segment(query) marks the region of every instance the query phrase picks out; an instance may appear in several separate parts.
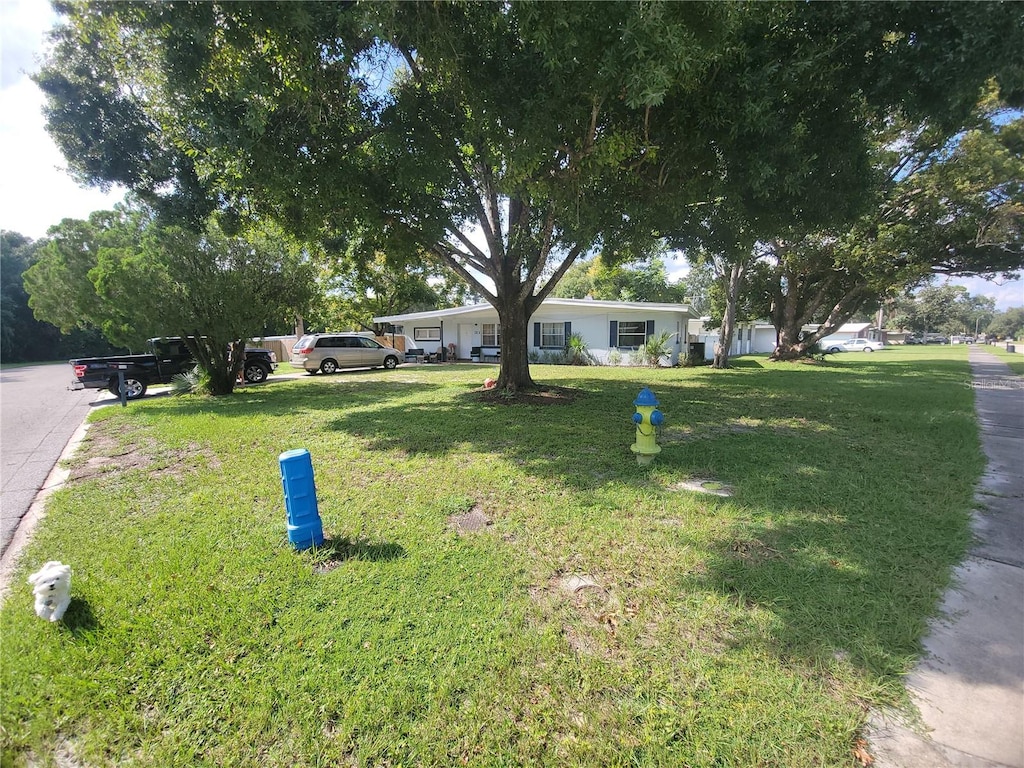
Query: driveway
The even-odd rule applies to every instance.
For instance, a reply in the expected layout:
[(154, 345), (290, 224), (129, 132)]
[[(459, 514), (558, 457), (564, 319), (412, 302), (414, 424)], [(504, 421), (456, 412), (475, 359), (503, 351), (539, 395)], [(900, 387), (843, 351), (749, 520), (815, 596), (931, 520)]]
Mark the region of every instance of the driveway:
[(0, 480), (2, 484), (2, 497), (0, 501), (0, 553), (5, 552), (18, 526), (70, 438), (88, 413), (92, 402), (110, 394), (91, 390), (67, 391), (73, 375), (69, 365), (61, 363), (0, 369)]

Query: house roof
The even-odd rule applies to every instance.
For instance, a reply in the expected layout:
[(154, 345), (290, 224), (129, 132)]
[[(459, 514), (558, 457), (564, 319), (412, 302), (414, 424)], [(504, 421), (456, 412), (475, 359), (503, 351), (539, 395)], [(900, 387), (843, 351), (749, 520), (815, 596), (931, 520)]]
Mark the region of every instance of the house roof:
[[(584, 299), (548, 298), (542, 302), (541, 309), (561, 308), (579, 310), (600, 310), (625, 311), (636, 310), (648, 312), (689, 313), (688, 305), (676, 304), (640, 302), (624, 302)], [(373, 322), (395, 324), (418, 320), (485, 315), (492, 315), (496, 310), (488, 302), (454, 308), (388, 316), (375, 317)]]

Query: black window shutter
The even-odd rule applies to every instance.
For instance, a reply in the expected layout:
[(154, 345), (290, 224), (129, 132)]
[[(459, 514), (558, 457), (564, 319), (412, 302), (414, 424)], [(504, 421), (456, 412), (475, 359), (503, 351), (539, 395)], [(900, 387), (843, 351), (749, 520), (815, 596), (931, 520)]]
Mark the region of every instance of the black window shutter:
[(567, 321), (564, 324), (564, 334), (565, 342), (567, 345), (572, 332), (571, 329), (571, 322)]
[(646, 337), (649, 338), (653, 337), (655, 330), (655, 321), (651, 320), (646, 322)]
[(541, 327), (539, 322), (534, 322), (534, 347), (541, 347)]
[(618, 322), (613, 320), (610, 323), (610, 329), (609, 346), (613, 348), (618, 346)]

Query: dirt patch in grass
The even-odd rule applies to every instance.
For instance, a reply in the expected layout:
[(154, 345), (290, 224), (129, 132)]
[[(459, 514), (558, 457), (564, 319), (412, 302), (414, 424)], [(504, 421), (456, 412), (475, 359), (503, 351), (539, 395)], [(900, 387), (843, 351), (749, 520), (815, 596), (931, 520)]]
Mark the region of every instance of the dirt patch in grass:
[(555, 574), (545, 584), (532, 586), (528, 592), (540, 612), (542, 622), (559, 622), (567, 645), (576, 654), (600, 658), (608, 661), (625, 658), (617, 636), (620, 624), (631, 619), (636, 613), (636, 606), (625, 606), (616, 594), (602, 584), (600, 579), (586, 574)]
[(505, 390), (493, 389), (481, 389), (476, 392), (476, 397), (481, 403), (511, 405), (517, 404), (534, 405), (567, 405), (572, 403), (583, 396), (583, 391), (574, 388), (555, 386), (545, 386), (530, 390), (524, 390), (513, 393)]
[(463, 514), (451, 515), (447, 518), (448, 525), (454, 530), (461, 535), (476, 533), (484, 530), (494, 522), (484, 514), (478, 506), (468, 512)]
[(730, 544), (729, 550), (732, 557), (754, 564), (781, 557), (782, 553), (778, 550), (768, 545), (756, 538), (742, 540), (737, 538)]
[(146, 471), (151, 477), (180, 476), (201, 467), (216, 469), (221, 465), (220, 459), (197, 443), (191, 443), (183, 449), (172, 450), (138, 433), (115, 429), (103, 422), (90, 426), (79, 453), (69, 468), (68, 482), (84, 481), (98, 477), (138, 470)]

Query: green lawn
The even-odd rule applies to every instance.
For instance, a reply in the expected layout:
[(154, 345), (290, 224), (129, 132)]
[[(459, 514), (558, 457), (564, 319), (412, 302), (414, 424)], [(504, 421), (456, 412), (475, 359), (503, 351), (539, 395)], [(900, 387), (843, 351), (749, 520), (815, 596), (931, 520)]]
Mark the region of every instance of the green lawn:
[(1020, 354), (1019, 350), (1024, 348), (1024, 342), (1013, 342), (1016, 351), (1011, 353), (1000, 347), (992, 345), (981, 347), (986, 351), (995, 355), (1009, 366), (1014, 374), (1019, 376), (1024, 374), (1024, 357)]
[[(579, 389), (575, 402), (548, 406), (480, 403), (478, 388), (497, 368), (466, 365), (424, 366), (273, 382), (220, 399), (160, 397), (97, 411), (67, 487), (55, 495), (2, 611), (3, 765), (318, 766), (848, 766), (868, 706), (906, 703), (899, 678), (917, 656), (921, 634), (970, 539), (968, 521), (974, 483), (982, 470), (965, 347), (925, 347), (833, 356), (819, 365), (776, 365), (748, 356), (729, 371), (532, 367), (536, 381)], [(287, 543), (277, 455), (300, 446), (312, 452), (327, 546), (298, 554)], [(63, 625), (37, 620), (24, 576), (48, 558), (72, 564), (74, 601)], [(666, 417), (655, 464), (641, 470), (631, 453), (633, 400), (644, 384), (653, 388)], [(713, 479), (734, 492), (728, 499), (678, 489), (680, 482)], [(458, 533), (448, 518), (473, 512), (492, 521), (480, 530)], [(571, 592), (573, 575), (597, 585)]]

